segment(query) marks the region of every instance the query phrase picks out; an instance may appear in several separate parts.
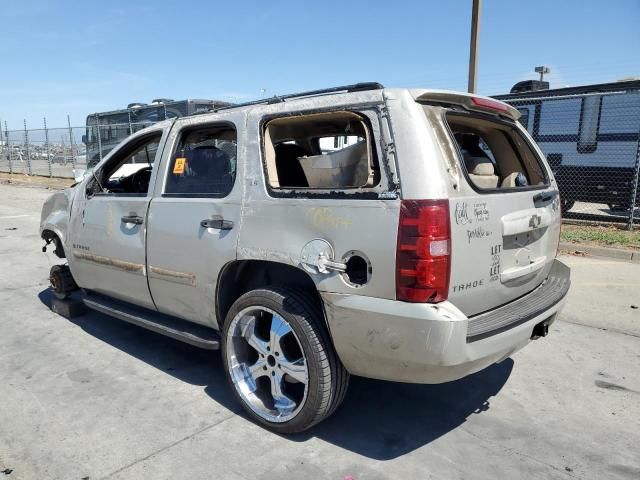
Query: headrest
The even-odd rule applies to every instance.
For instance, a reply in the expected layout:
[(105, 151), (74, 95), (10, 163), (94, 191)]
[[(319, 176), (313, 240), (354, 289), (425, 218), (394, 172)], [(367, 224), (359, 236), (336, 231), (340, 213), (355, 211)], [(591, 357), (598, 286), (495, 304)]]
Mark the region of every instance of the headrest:
[(200, 146), (190, 151), (188, 155), (188, 160), (187, 164), (189, 168), (199, 175), (206, 175), (211, 171), (215, 174), (229, 173), (230, 169), (230, 158), (228, 154), (214, 146)]

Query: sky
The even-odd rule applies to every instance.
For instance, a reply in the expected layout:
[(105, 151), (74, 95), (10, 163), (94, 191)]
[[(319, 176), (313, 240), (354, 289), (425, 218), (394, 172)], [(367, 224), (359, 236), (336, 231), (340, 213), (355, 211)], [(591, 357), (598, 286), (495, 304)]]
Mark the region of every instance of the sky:
[[(365, 81), (379, 81), (386, 86), (440, 88), (466, 91), (472, 0), (362, 1), (224, 1), (111, 0), (103, 2), (38, 0), (6, 1), (0, 7), (0, 121), (7, 121), (10, 130), (22, 128), (25, 118), (29, 128), (39, 128), (45, 116), (50, 127), (65, 126), (67, 114), (75, 126), (84, 125), (86, 114), (122, 108), (133, 102), (149, 102), (155, 98), (205, 98), (239, 102), (273, 95)], [(536, 65), (549, 65), (551, 88), (605, 82), (640, 75), (640, 0), (540, 0), (534, 1), (482, 0), (478, 66), (478, 94), (506, 94), (516, 81), (537, 78), (533, 70)]]

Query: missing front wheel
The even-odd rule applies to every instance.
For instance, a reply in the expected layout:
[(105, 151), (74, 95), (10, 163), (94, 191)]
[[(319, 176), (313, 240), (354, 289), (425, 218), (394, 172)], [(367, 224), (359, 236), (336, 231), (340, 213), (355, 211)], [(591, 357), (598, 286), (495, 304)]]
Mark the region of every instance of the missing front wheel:
[(72, 293), (79, 288), (74, 279), (68, 266), (69, 265), (55, 265), (51, 267), (49, 278), (51, 287), (54, 294), (58, 299), (63, 300), (67, 298)]

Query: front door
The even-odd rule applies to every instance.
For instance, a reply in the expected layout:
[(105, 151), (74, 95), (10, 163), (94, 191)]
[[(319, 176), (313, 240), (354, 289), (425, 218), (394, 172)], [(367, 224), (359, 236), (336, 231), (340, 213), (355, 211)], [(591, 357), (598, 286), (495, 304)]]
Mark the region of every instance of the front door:
[(159, 183), (151, 203), (148, 217), (147, 248), (147, 262), (149, 287), (158, 311), (210, 326), (216, 326), (215, 295), (218, 276), (224, 265), (236, 258), (237, 233), (240, 227), (241, 185), (237, 159), (237, 127), (241, 122), (220, 122), (194, 126), (187, 120), (178, 120), (169, 137), (162, 163), (163, 181)]
[(154, 165), (163, 145), (163, 129), (157, 127), (135, 135), (115, 151), (100, 165), (96, 167), (95, 173), (85, 184), (85, 189), (76, 199), (73, 210), (69, 241), (71, 248), (68, 260), (77, 283), (83, 288), (149, 308), (155, 308), (148, 289), (145, 264), (145, 240), (148, 204), (151, 198), (153, 181), (155, 177)]

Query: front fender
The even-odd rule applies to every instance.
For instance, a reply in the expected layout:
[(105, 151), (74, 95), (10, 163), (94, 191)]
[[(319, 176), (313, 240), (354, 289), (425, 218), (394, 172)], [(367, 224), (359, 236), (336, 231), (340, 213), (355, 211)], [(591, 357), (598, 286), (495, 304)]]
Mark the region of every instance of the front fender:
[(54, 193), (44, 202), (41, 213), (40, 232), (41, 237), (45, 238), (45, 232), (49, 231), (54, 233), (59, 239), (65, 249), (67, 239), (71, 205), (75, 188), (70, 188), (63, 191)]

